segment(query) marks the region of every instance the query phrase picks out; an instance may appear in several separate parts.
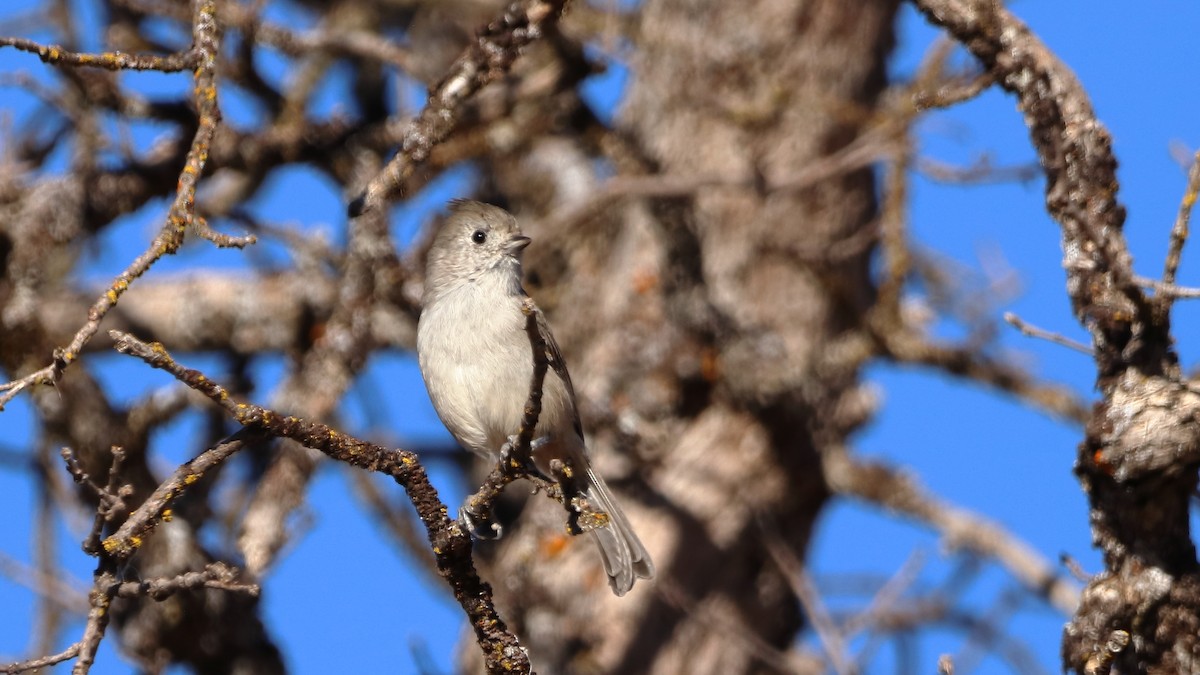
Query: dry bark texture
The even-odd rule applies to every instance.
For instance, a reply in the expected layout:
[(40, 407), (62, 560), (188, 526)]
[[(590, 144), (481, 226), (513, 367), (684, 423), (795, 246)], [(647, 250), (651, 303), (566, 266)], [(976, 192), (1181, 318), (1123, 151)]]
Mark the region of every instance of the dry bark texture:
[[(1090, 332), (1101, 400), (1093, 409), (1075, 468), (1090, 502), (1093, 539), (1104, 553), (1105, 571), (1090, 580), (1074, 617), (1064, 630), (1063, 665), (1079, 672), (1179, 673), (1200, 671), (1200, 573), (1190, 529), (1189, 504), (1196, 489), (1200, 456), (1199, 395), (1181, 373), (1170, 330), (1171, 291), (1164, 289), (1151, 298), (1133, 274), (1132, 260), (1122, 233), (1125, 211), (1117, 200), (1116, 163), (1109, 134), (1096, 118), (1085, 91), (1068, 68), (1043, 46), (1016, 17), (994, 3), (929, 0), (917, 3), (933, 20), (943, 25), (973, 53), (1004, 88), (1015, 94), (1047, 177), (1047, 210), (1061, 224), (1067, 287), (1078, 320)], [(1163, 279), (1169, 284), (1173, 279), (1196, 181), (1193, 174), (1179, 235), (1174, 236)]]

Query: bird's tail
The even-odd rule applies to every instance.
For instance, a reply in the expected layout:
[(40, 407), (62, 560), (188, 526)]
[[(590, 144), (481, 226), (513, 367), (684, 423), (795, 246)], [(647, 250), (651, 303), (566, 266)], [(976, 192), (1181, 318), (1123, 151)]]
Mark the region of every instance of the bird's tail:
[(609, 578), (610, 587), (617, 596), (624, 596), (633, 586), (636, 578), (650, 579), (654, 577), (655, 569), (648, 553), (636, 535), (603, 479), (589, 467), (587, 471), (587, 484), (584, 490), (584, 496), (595, 509), (605, 512), (609, 517), (609, 523), (591, 531), (599, 546), (605, 571)]

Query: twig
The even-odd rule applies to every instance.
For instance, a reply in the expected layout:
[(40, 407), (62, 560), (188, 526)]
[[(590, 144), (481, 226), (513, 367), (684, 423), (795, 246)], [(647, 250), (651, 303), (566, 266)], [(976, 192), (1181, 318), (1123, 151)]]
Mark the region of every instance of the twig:
[(549, 365), (548, 354), (548, 346), (539, 326), (537, 307), (531, 298), (525, 297), (522, 302), (521, 309), (526, 318), (525, 329), (531, 347), (533, 366), (528, 398), (518, 432), (514, 452), (521, 457), (527, 457), (530, 452), (530, 445), (542, 408), (542, 403), (544, 379)]
[[(238, 402), (223, 388), (199, 372), (179, 365), (160, 344), (146, 344), (128, 334), (110, 331), (118, 351), (138, 357), (151, 366), (164, 370), (219, 405), (248, 430), (290, 439), (350, 465), (388, 475), (405, 489), (425, 527), (440, 573), (449, 585), (472, 625), (489, 671), (493, 673), (531, 672), (528, 655), (493, 607), (491, 587), (479, 578), (473, 564), (471, 539), (448, 517), (446, 506), (442, 503), (417, 457), (410, 452), (383, 448), (340, 433), (325, 425), (279, 414), (259, 406)], [(126, 553), (118, 540), (112, 548), (115, 552)]]
[(251, 234), (242, 236), (233, 236), (215, 231), (209, 226), (205, 218), (198, 216), (194, 216), (191, 223), (193, 231), (199, 236), (222, 248), (243, 248), (257, 242), (257, 237)]
[(58, 607), (74, 614), (84, 614), (87, 610), (86, 588), (81, 588), (69, 579), (53, 576), (39, 569), (24, 564), (0, 552), (0, 575), (7, 577), (14, 582), (30, 589), (40, 596), (54, 603)]
[(1034, 550), (995, 523), (938, 499), (924, 490), (911, 477), (880, 463), (855, 460), (842, 450), (825, 453), (824, 462), (826, 481), (835, 493), (856, 497), (921, 521), (937, 530), (951, 546), (967, 549), (996, 560), (1006, 568), (1029, 590), (1044, 598), (1065, 614), (1072, 614), (1079, 603), (1080, 589), (1074, 582), (1058, 574), (1052, 565)]
[(1060, 561), (1078, 582), (1085, 583), (1091, 582), (1092, 575), (1088, 574), (1074, 557), (1064, 553), (1060, 555)]
[(409, 125), (404, 135), (400, 151), (350, 204), (350, 215), (355, 218), (368, 210), (382, 206), (413, 172), (415, 168), (427, 159), (433, 147), (443, 141), (456, 126), (463, 104), (485, 85), (507, 73), (523, 48), (540, 37), (556, 23), (564, 8), (565, 0), (524, 0), (509, 5), (502, 17), (480, 30), (473, 42), (457, 60), (446, 77), (430, 91), (429, 102), (418, 116)]
[(857, 671), (853, 663), (847, 659), (846, 646), (844, 636), (831, 617), (810, 576), (804, 566), (791, 551), (776, 532), (768, 527), (762, 526), (763, 539), (769, 554), (788, 582), (816, 631), (832, 668), (840, 675), (851, 675)]
[(723, 187), (749, 189), (760, 189), (768, 193), (800, 191), (824, 181), (876, 163), (881, 158), (895, 152), (895, 143), (878, 130), (857, 136), (854, 141), (832, 154), (821, 157), (792, 172), (775, 176), (712, 174), (691, 175), (663, 174), (614, 176), (603, 183), (585, 199), (560, 207), (545, 218), (544, 230), (553, 231), (570, 229), (567, 225), (579, 221), (612, 204), (614, 200), (621, 198), (674, 197), (688, 196), (705, 189)]
[(1117, 180), (1110, 134), (1097, 119), (1082, 85), (1029, 29), (1000, 4), (959, 0), (915, 0), (914, 4), (930, 22), (944, 28), (976, 57), (999, 85), (1016, 96), (1047, 179), (1046, 204), (1049, 213), (1062, 227), (1064, 247), (1064, 266), (1069, 277), (1068, 287), (1078, 321), (1094, 334), (1099, 367), (1104, 370), (1106, 362), (1119, 362), (1130, 328), (1138, 313), (1148, 309), (1143, 296), (1131, 283), (1132, 261), (1122, 231), (1125, 211), (1117, 201)]
[(1134, 275), (1133, 282), (1140, 286), (1154, 290), (1157, 296), (1176, 299), (1193, 299), (1200, 298), (1200, 288), (1176, 286), (1145, 277)]
[(19, 50), (36, 54), (43, 62), (54, 65), (81, 67), (93, 67), (116, 71), (123, 70), (150, 70), (164, 72), (178, 72), (194, 67), (203, 57), (197, 49), (165, 55), (147, 55), (129, 54), (119, 51), (99, 53), (76, 53), (55, 45), (43, 45), (28, 39), (12, 37), (0, 37), (0, 47), (8, 46)]
[(0, 672), (6, 675), (20, 673), (39, 669), (58, 664), (78, 656), (82, 647), (82, 642), (77, 642), (58, 654), (50, 655), (29, 660), (7, 664), (0, 665)]
[(911, 555), (894, 575), (880, 588), (866, 608), (845, 623), (844, 630), (847, 638), (852, 638), (859, 632), (873, 626), (878, 615), (888, 612), (900, 599), (908, 588), (915, 582), (924, 563), (925, 556), (922, 551), (918, 550)]
[[(158, 486), (150, 496), (123, 522), (116, 532), (104, 539), (101, 546), (106, 553), (118, 560), (125, 560), (139, 548), (157, 524), (170, 518), (170, 508), (186, 491), (188, 487), (202, 478), (206, 472), (216, 467), (245, 447), (260, 441), (268, 436), (250, 429), (242, 429), (227, 439), (180, 466), (171, 477)], [(228, 396), (224, 389), (212, 383), (218, 396)], [(195, 377), (204, 377), (193, 371), (189, 371)], [(186, 380), (181, 380), (190, 386), (196, 387)]]
[(946, 345), (937, 343), (913, 330), (893, 327), (884, 321), (877, 326), (872, 326), (873, 335), (880, 342), (884, 355), (898, 362), (924, 365), (967, 378), (981, 384), (989, 385), (1032, 403), (1039, 409), (1082, 424), (1088, 420), (1090, 415), (1089, 406), (1073, 391), (1065, 387), (1039, 383), (1032, 374), (1015, 364), (1002, 359), (990, 357), (972, 346)]
[(186, 572), (171, 578), (152, 579), (138, 582), (119, 583), (113, 591), (115, 597), (129, 598), (146, 596), (158, 601), (162, 600), (180, 591), (205, 587), (243, 593), (255, 597), (260, 594), (260, 587), (256, 584), (239, 583), (237, 570), (221, 562), (208, 564), (203, 571)]
[(1043, 339), (1079, 352), (1089, 356), (1093, 355), (1093, 350), (1086, 345), (1057, 333), (1040, 328), (1026, 322), (1012, 312), (1005, 312), (1004, 320), (1024, 335), (1028, 337)]
[[(1168, 252), (1165, 261), (1162, 283), (1167, 286), (1174, 285), (1181, 258), (1182, 250), (1189, 235), (1190, 216), (1200, 193), (1200, 151), (1196, 151), (1188, 171), (1187, 185), (1170, 236)], [(1172, 296), (1167, 296), (1165, 305), (1169, 306)]]
[(118, 486), (121, 467), (126, 456), (122, 448), (115, 446), (111, 448), (111, 461), (109, 469), (108, 481), (104, 487), (99, 486), (84, 472), (73, 451), (68, 447), (63, 447), (60, 453), (69, 472), (77, 484), (87, 488), (97, 500), (97, 504), (92, 525), (83, 543), (83, 550), (90, 555), (97, 555), (100, 549), (100, 539), (106, 522), (110, 522), (117, 513), (124, 511), (126, 507), (124, 499), (132, 493), (128, 487)]
[(1040, 175), (1040, 168), (1035, 162), (1006, 166), (995, 166), (987, 156), (983, 156), (970, 165), (963, 167), (955, 166), (927, 158), (918, 158), (915, 163), (915, 170), (927, 177), (938, 182), (961, 185), (972, 185), (1015, 182), (1026, 183), (1035, 179)]
[[(325, 416), (363, 363), (362, 355), (372, 348), (369, 322), (360, 319), (370, 315), (379, 293), (380, 271), (395, 261), (385, 210), (378, 208), (454, 129), (458, 115), (468, 99), (487, 83), (504, 73), (517, 57), (521, 47), (540, 36), (558, 18), (565, 0), (525, 0), (508, 6), (503, 16), (482, 29), (477, 39), (452, 66), (449, 73), (432, 91), (424, 109), (405, 129), (400, 151), (351, 206), (350, 236), (337, 306), (325, 327), (325, 336), (307, 353), (296, 373), (281, 389), (280, 401), (289, 409), (316, 418)], [(260, 483), (248, 509), (238, 543), (252, 571), (264, 569), (285, 541), (285, 531), (278, 525), (299, 502), (316, 463), (286, 442)]]
[(521, 478), (528, 479), (554, 499), (562, 503), (568, 514), (568, 530), (576, 535), (606, 521), (607, 515), (595, 511), (592, 505), (584, 503), (578, 496), (581, 492), (571, 486), (577, 477), (570, 467), (557, 467), (551, 480), (546, 480), (534, 465), (531, 455), (531, 444), (541, 411), (544, 380), (549, 365), (548, 346), (539, 326), (537, 307), (531, 298), (525, 297), (521, 308), (526, 317), (525, 329), (531, 345), (533, 366), (528, 397), (515, 441), (507, 456), (501, 458), (477, 491), (466, 500), (464, 508), (470, 516), (490, 520), (495, 501), (507, 485)]
[(113, 594), (117, 585), (111, 563), (102, 560), (96, 574), (94, 586), (89, 595), (90, 606), (77, 660), (72, 670), (72, 675), (84, 675), (90, 671), (100, 644), (104, 636), (111, 617), (110, 607)]
[(184, 232), (193, 219), (196, 184), (207, 162), (210, 145), (220, 118), (215, 81), (215, 65), (219, 47), (219, 32), (215, 17), (215, 0), (198, 0), (194, 16), (192, 60), (184, 67), (194, 67), (194, 99), (199, 115), (199, 123), (178, 182), (176, 197), (168, 215), (167, 221), (147, 250), (137, 257), (112, 283), (106, 292), (97, 299), (89, 310), (87, 322), (79, 329), (67, 347), (54, 349), (52, 364), (19, 379), (0, 386), (0, 410), (22, 390), (35, 384), (51, 384), (58, 381), (66, 368), (78, 358), (83, 348), (98, 331), (102, 319), (111, 310), (133, 281), (140, 277), (163, 256), (173, 254), (183, 242)]
[(947, 108), (974, 98), (995, 83), (995, 76), (989, 71), (970, 73), (965, 73), (949, 78), (942, 79), (946, 63), (955, 45), (948, 36), (939, 39), (929, 51), (911, 88), (910, 98), (916, 111), (923, 111), (935, 108)]

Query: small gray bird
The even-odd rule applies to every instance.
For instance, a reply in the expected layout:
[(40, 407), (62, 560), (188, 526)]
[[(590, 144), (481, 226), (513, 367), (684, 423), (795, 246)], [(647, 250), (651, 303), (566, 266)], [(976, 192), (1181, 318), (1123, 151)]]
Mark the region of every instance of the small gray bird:
[[(501, 208), (469, 200), (455, 200), (450, 203), (450, 216), (441, 227), (428, 254), (422, 312), (419, 319), (417, 345), (420, 369), (434, 406), (441, 420), (461, 445), (494, 462), (519, 430), (534, 368), (531, 346), (522, 305), (527, 296), (522, 286), (521, 255), (531, 239), (523, 235), (515, 218)], [(609, 516), (607, 525), (593, 530), (613, 592), (620, 597), (631, 589), (636, 578), (653, 578), (655, 567), (603, 480), (590, 467), (570, 377), (543, 313), (536, 311), (536, 322), (546, 346), (548, 366), (543, 384), (542, 408), (533, 437), (533, 463), (547, 476), (552, 460), (564, 461), (587, 475), (581, 491), (589, 503)]]

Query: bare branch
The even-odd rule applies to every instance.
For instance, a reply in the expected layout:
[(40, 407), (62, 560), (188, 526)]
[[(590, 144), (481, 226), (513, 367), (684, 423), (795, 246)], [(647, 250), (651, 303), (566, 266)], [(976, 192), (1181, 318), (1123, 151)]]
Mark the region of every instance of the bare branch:
[(246, 584), (238, 581), (238, 571), (223, 563), (217, 562), (207, 565), (203, 571), (188, 572), (169, 579), (151, 579), (142, 581), (120, 583), (114, 591), (114, 596), (124, 598), (145, 596), (160, 601), (178, 592), (206, 587), (258, 596), (261, 588), (256, 584)]
[[(258, 406), (237, 402), (223, 388), (200, 373), (177, 364), (160, 344), (148, 345), (129, 335), (114, 332), (112, 336), (119, 351), (136, 356), (153, 367), (164, 370), (216, 403), (249, 431), (287, 438), (353, 466), (389, 475), (404, 488), (423, 522), (441, 574), (448, 584), (470, 621), (490, 672), (531, 672), (528, 655), (497, 613), (491, 600), (491, 588), (477, 576), (472, 559), (470, 537), (451, 520), (417, 457), (409, 452), (386, 449), (340, 433), (324, 425), (282, 415)], [(105, 542), (105, 548), (114, 554), (127, 555), (135, 549), (132, 538), (119, 532)]]
[(0, 47), (8, 46), (19, 50), (37, 54), (43, 62), (54, 65), (78, 67), (93, 67), (116, 71), (123, 70), (150, 70), (164, 72), (176, 72), (192, 68), (203, 59), (203, 54), (198, 50), (191, 50), (163, 56), (129, 54), (117, 51), (93, 54), (72, 52), (56, 45), (42, 45), (30, 40), (12, 37), (0, 37)]
[(921, 364), (991, 386), (1034, 404), (1039, 409), (1082, 424), (1088, 420), (1090, 415), (1089, 406), (1073, 391), (1066, 387), (1038, 382), (1033, 374), (1006, 359), (990, 357), (969, 346), (947, 345), (937, 343), (910, 330), (889, 330), (880, 327), (876, 332), (877, 339), (881, 341), (885, 355), (899, 362)]
[(82, 643), (77, 642), (58, 654), (50, 655), (30, 660), (0, 665), (0, 673), (13, 674), (36, 670), (57, 664), (75, 658), (80, 654)]
[(1200, 288), (1177, 286), (1145, 277), (1134, 275), (1133, 282), (1142, 287), (1151, 289), (1155, 291), (1156, 296), (1166, 299), (1193, 299), (1200, 298)]
[(786, 545), (777, 533), (764, 526), (764, 539), (768, 552), (775, 563), (783, 573), (796, 596), (805, 610), (805, 614), (812, 622), (833, 670), (840, 675), (850, 675), (856, 671), (846, 654), (846, 637), (833, 620), (829, 613), (804, 565)]
[[(1164, 266), (1164, 270), (1161, 280), (1164, 286), (1174, 286), (1183, 248), (1186, 242), (1190, 232), (1189, 228), (1191, 213), (1200, 194), (1200, 151), (1197, 151), (1193, 157), (1188, 171), (1187, 184), (1170, 237), (1170, 242)], [(1168, 297), (1167, 306), (1170, 302)]]
[(1049, 341), (1090, 356), (1094, 353), (1088, 346), (1057, 333), (1039, 328), (1022, 320), (1014, 312), (1005, 312), (1004, 320), (1026, 336), (1036, 338), (1044, 339)]
[(0, 385), (0, 409), (23, 389), (35, 384), (52, 384), (60, 378), (64, 370), (79, 357), (84, 347), (96, 333), (104, 316), (111, 310), (133, 281), (140, 277), (165, 255), (173, 254), (183, 242), (184, 232), (193, 221), (196, 185), (208, 159), (208, 149), (220, 119), (215, 80), (215, 64), (219, 48), (219, 33), (215, 17), (215, 0), (198, 0), (195, 4), (195, 17), (193, 26), (194, 60), (194, 102), (199, 114), (199, 124), (182, 171), (175, 200), (168, 214), (167, 222), (147, 250), (137, 257), (112, 283), (107, 291), (96, 300), (89, 311), (87, 321), (78, 331), (67, 347), (55, 350), (53, 362), (48, 366), (7, 384)]
[[(125, 560), (139, 549), (156, 525), (171, 518), (171, 506), (186, 492), (187, 487), (195, 483), (209, 471), (218, 466), (249, 444), (263, 440), (267, 435), (252, 429), (243, 429), (226, 440), (180, 466), (171, 477), (158, 486), (150, 496), (123, 522), (116, 532), (105, 538), (101, 544), (104, 552), (118, 560)], [(218, 396), (229, 396), (225, 390), (214, 384)], [(189, 371), (195, 377), (203, 377), (193, 371)], [(196, 388), (192, 383), (182, 379), (184, 383)]]
[(479, 31), (476, 39), (458, 59), (447, 76), (430, 92), (429, 101), (418, 117), (411, 122), (405, 134), (400, 151), (368, 185), (361, 195), (350, 204), (350, 215), (354, 217), (384, 204), (422, 162), (427, 159), (433, 147), (445, 139), (455, 126), (463, 104), (485, 85), (506, 73), (516, 59), (521, 49), (540, 37), (556, 23), (564, 8), (565, 0), (526, 0), (509, 5), (503, 16)]
[(1052, 565), (1026, 544), (993, 522), (940, 500), (924, 491), (912, 478), (882, 464), (855, 460), (843, 452), (831, 452), (824, 457), (825, 474), (831, 489), (836, 493), (855, 497), (919, 520), (940, 532), (950, 546), (971, 550), (995, 559), (1006, 568), (1029, 590), (1044, 598), (1064, 613), (1071, 614), (1079, 604), (1080, 590), (1071, 580), (1057, 573)]

